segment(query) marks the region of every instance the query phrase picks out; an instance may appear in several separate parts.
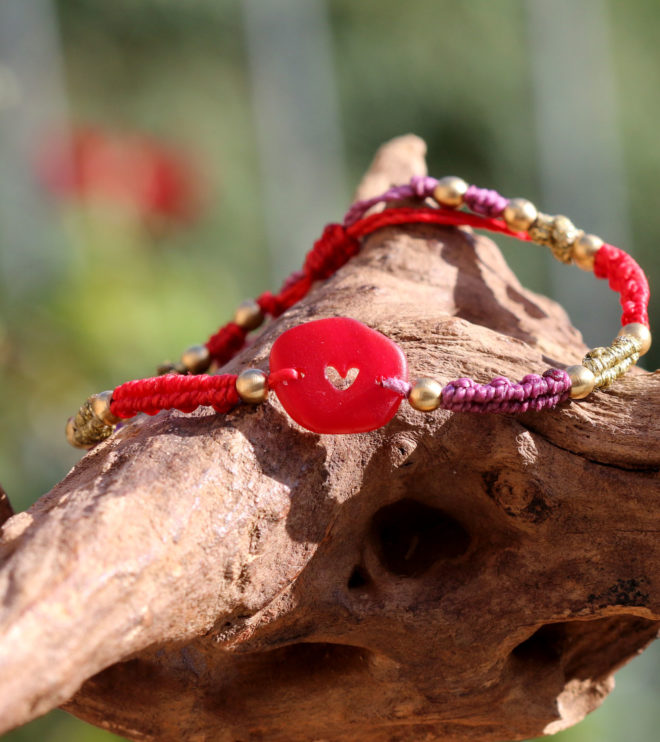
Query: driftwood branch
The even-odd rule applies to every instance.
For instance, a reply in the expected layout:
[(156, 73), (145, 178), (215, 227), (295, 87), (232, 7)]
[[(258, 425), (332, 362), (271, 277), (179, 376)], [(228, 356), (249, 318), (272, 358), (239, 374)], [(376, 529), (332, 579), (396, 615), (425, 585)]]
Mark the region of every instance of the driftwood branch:
[[(612, 686), (611, 674), (655, 637), (660, 626), (660, 387), (657, 374), (638, 372), (585, 402), (519, 417), (416, 412), (404, 405), (386, 429), (354, 436), (320, 436), (302, 430), (289, 419), (276, 401), (221, 417), (204, 410), (188, 417), (170, 412), (129, 424), (85, 456), (69, 475), (30, 510), (7, 519), (0, 543), (0, 732), (58, 706), (131, 739), (171, 741), (448, 740), (519, 740), (571, 725), (599, 704)], [(499, 373), (516, 378), (558, 363), (578, 363), (586, 348), (561, 307), (522, 288), (493, 243), (466, 230), (417, 226), (379, 231), (367, 240), (361, 254), (270, 327), (227, 370), (256, 365), (266, 369), (270, 345), (284, 330), (309, 319), (339, 315), (355, 317), (402, 345), (413, 375), (432, 375), (442, 380), (468, 375), (483, 381)], [(405, 136), (382, 147), (359, 191), (362, 198), (425, 171), (423, 142)]]

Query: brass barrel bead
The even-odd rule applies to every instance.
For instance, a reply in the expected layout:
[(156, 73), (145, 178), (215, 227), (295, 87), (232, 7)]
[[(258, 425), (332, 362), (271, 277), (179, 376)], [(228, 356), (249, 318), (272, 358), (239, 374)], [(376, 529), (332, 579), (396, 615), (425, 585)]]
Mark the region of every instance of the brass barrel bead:
[(67, 421), (66, 428), (66, 438), (68, 443), (72, 446), (79, 448), (87, 448), (91, 447), (91, 443), (86, 445), (79, 442), (78, 437), (78, 432), (75, 426), (74, 418), (70, 417)]
[(561, 215), (556, 215), (553, 221), (550, 246), (555, 258), (564, 263), (570, 263), (572, 259), (572, 247), (579, 233), (579, 231), (568, 217)]
[(106, 391), (93, 395), (90, 399), (91, 409), (96, 418), (106, 425), (112, 427), (122, 420), (113, 414), (110, 409), (110, 405), (112, 398), (112, 391)]
[(440, 406), (441, 400), (442, 385), (434, 379), (425, 377), (416, 380), (412, 386), (408, 396), (409, 403), (414, 409), (425, 412), (435, 410)]
[(543, 213), (539, 213), (535, 221), (528, 230), (531, 240), (538, 244), (550, 247), (555, 258), (564, 263), (570, 263), (572, 259), (572, 246), (579, 234), (579, 230), (575, 226), (570, 219), (562, 215), (553, 216)]
[(533, 203), (523, 198), (514, 198), (509, 201), (502, 214), (504, 220), (509, 228), (514, 231), (527, 231), (535, 221), (538, 215), (537, 209)]
[(596, 385), (600, 387), (600, 378), (603, 372), (612, 366), (616, 361), (609, 348), (603, 347), (596, 347), (587, 353), (583, 359), (583, 365), (591, 371), (596, 377)]
[(553, 217), (540, 211), (533, 223), (528, 229), (528, 233), (532, 241), (538, 244), (548, 246), (551, 244), (552, 239)]
[(616, 380), (625, 374), (630, 367), (634, 365), (635, 359), (634, 357), (628, 357), (619, 362), (615, 363), (599, 372), (596, 377), (596, 388), (605, 388), (611, 385)]
[(208, 370), (212, 360), (208, 348), (204, 345), (194, 345), (185, 350), (181, 357), (181, 363), (190, 374), (201, 374)]
[(468, 184), (461, 178), (454, 176), (445, 176), (439, 180), (433, 191), (433, 198), (442, 206), (453, 208), (460, 207), (463, 203), (464, 196), (468, 189)]
[(593, 271), (595, 256), (604, 243), (602, 239), (595, 235), (582, 232), (577, 237), (572, 247), (572, 261), (581, 269), (587, 271)]
[(650, 330), (647, 326), (641, 323), (630, 323), (623, 326), (616, 336), (618, 337), (629, 336), (638, 339), (641, 344), (639, 351), (640, 356), (644, 355), (650, 349), (652, 342), (652, 338)]
[(258, 404), (263, 402), (267, 399), (268, 393), (268, 386), (267, 377), (265, 373), (259, 369), (251, 368), (247, 368), (238, 375), (236, 382), (236, 390), (243, 401), (250, 404)]
[(587, 367), (580, 365), (575, 365), (567, 368), (566, 372), (569, 376), (571, 380), (570, 398), (575, 399), (581, 399), (587, 396), (594, 390), (596, 383), (596, 379), (593, 373)]
[(553, 221), (553, 227), (552, 234), (553, 240), (559, 247), (571, 246), (575, 241), (579, 234), (579, 231), (568, 217), (561, 215), (556, 215)]
[(621, 336), (617, 336), (609, 346), (615, 358), (617, 363), (629, 357), (633, 357), (635, 361), (639, 358), (642, 343), (638, 338), (628, 335)]
[(596, 380), (595, 384), (596, 388), (603, 388), (608, 386), (625, 373), (638, 360), (641, 342), (638, 338), (628, 335), (618, 336), (608, 347), (598, 347), (591, 350), (583, 359), (583, 365), (593, 373)]
[(105, 423), (97, 417), (92, 408), (93, 402), (93, 397), (89, 397), (74, 417), (69, 419), (67, 423), (66, 430), (67, 440), (73, 445), (80, 448), (89, 448), (105, 439), (111, 435), (113, 430), (112, 426)]
[(249, 332), (259, 327), (264, 322), (264, 315), (262, 309), (256, 301), (252, 300), (246, 300), (239, 305), (236, 310), (234, 316), (234, 322), (243, 329)]

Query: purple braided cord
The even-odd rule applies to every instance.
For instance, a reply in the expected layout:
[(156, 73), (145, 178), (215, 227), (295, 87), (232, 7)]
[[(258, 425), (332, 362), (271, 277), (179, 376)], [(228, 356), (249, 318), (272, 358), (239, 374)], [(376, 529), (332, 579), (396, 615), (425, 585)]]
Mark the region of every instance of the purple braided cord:
[(394, 186), (378, 196), (358, 201), (350, 207), (344, 218), (343, 226), (347, 227), (357, 221), (372, 207), (381, 202), (415, 198), (422, 200), (432, 196), (434, 188), (438, 183), (437, 179), (427, 176), (412, 176), (410, 182), (404, 185)]
[(463, 199), (465, 205), (475, 213), (491, 218), (496, 218), (500, 216), (508, 204), (510, 200), (500, 195), (497, 191), (477, 187), (476, 185), (470, 185)]
[(557, 369), (549, 369), (541, 376), (534, 374), (526, 375), (519, 384), (504, 377), (497, 377), (487, 384), (480, 384), (468, 378), (461, 378), (449, 383), (443, 388), (441, 407), (456, 412), (521, 413), (531, 410), (540, 410), (553, 407), (568, 398), (571, 386), (571, 379), (565, 371)]

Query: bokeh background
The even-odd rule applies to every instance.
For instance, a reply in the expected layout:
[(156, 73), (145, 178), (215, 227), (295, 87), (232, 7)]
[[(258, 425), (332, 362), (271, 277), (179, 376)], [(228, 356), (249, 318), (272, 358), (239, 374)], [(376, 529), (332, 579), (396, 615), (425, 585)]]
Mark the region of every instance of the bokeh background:
[[(1, 0), (0, 21), (0, 480), (17, 510), (26, 508), (65, 474), (80, 456), (64, 442), (63, 424), (88, 394), (152, 372), (158, 363), (207, 338), (242, 299), (276, 285), (297, 266), (324, 223), (340, 218), (376, 148), (387, 138), (412, 131), (427, 139), (431, 174), (459, 174), (468, 181), (534, 200), (546, 212), (568, 214), (578, 225), (628, 249), (647, 270), (652, 286), (660, 287), (660, 147), (657, 140), (660, 115), (660, 6), (656, 0), (498, 0), (453, 1), (257, 0)], [(617, 689), (603, 707), (577, 727), (554, 737), (561, 742), (647, 742), (659, 737), (660, 652), (654, 646), (617, 675)], [(525, 285), (561, 300), (591, 345), (608, 343), (618, 323), (617, 298), (591, 276), (555, 263), (545, 251), (502, 241), (505, 254)], [(3, 737), (8, 742), (99, 742), (116, 738), (57, 711)], [(659, 366), (660, 342), (643, 360), (649, 370)], [(650, 314), (660, 327), (657, 289)]]

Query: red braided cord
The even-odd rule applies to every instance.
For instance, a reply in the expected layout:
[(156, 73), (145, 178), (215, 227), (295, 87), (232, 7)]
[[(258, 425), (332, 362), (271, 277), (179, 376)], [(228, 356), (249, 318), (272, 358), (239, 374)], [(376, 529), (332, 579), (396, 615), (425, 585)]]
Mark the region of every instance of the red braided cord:
[[(524, 240), (529, 240), (527, 233), (510, 231), (503, 220), (484, 217), (454, 210), (401, 208), (372, 215), (356, 222), (346, 229), (341, 224), (329, 224), (306, 256), (303, 270), (295, 273), (287, 279), (279, 293), (264, 292), (256, 300), (264, 313), (277, 318), (306, 295), (314, 281), (327, 279), (359, 251), (359, 239), (381, 228), (410, 223), (425, 223), (449, 225), (466, 225), (502, 233)], [(212, 357), (221, 367), (243, 347), (246, 333), (233, 323), (228, 323), (205, 343)]]
[(380, 228), (404, 224), (419, 223), (424, 223), (449, 226), (468, 226), (500, 233), (525, 241), (532, 241), (527, 232), (518, 232), (510, 230), (502, 219), (489, 218), (461, 211), (439, 208), (399, 208), (387, 210), (368, 216), (349, 226), (346, 231), (350, 237), (361, 238)]
[[(500, 233), (530, 242), (528, 233), (511, 231), (503, 220), (442, 208), (401, 208), (387, 210), (364, 218), (347, 227), (337, 224), (328, 225), (307, 256), (302, 271), (292, 274), (276, 296), (267, 291), (256, 300), (265, 313), (277, 317), (304, 297), (314, 281), (328, 278), (358, 252), (360, 239), (384, 227), (415, 223), (456, 226), (468, 226)], [(219, 412), (227, 412), (240, 401), (235, 389), (235, 375), (212, 376), (199, 375), (189, 376), (171, 374), (164, 376), (129, 382), (115, 388), (110, 409), (117, 417), (128, 418), (139, 412), (155, 414), (161, 409), (178, 409), (187, 413), (201, 405), (211, 405)], [(648, 326), (647, 306), (650, 296), (648, 283), (642, 269), (627, 253), (606, 243), (596, 254), (594, 272), (598, 278), (608, 278), (611, 289), (620, 292), (623, 309), (622, 323), (639, 322)], [(205, 343), (213, 359), (221, 366), (230, 359), (244, 346), (246, 331), (231, 321)]]
[(110, 406), (111, 413), (122, 418), (129, 418), (141, 412), (151, 415), (165, 409), (175, 409), (188, 413), (202, 405), (212, 406), (219, 413), (226, 413), (239, 403), (239, 397), (235, 387), (237, 376), (229, 374), (221, 375), (191, 375), (169, 374), (161, 376), (127, 382), (114, 389)]
[(292, 282), (287, 282), (282, 290), (276, 296), (269, 292), (265, 292), (257, 298), (257, 302), (264, 313), (274, 317), (278, 317), (285, 311), (303, 298), (308, 292), (312, 282), (309, 276), (303, 274), (303, 276)]
[(632, 257), (622, 250), (609, 244), (604, 244), (596, 254), (594, 264), (594, 275), (601, 279), (608, 279), (610, 288), (620, 293), (620, 299), (623, 310), (622, 319), (622, 325), (633, 323), (641, 323), (648, 327), (649, 321), (647, 309), (650, 298), (650, 291), (647, 279), (642, 269)]
[(212, 359), (220, 366), (226, 363), (239, 352), (244, 345), (247, 331), (234, 322), (229, 322), (218, 330), (206, 343), (206, 346)]
[(308, 292), (314, 281), (327, 279), (332, 275), (359, 251), (359, 240), (350, 236), (345, 228), (339, 224), (330, 224), (325, 227), (323, 234), (314, 244), (313, 248), (307, 254), (302, 271), (295, 274), (286, 281), (279, 294), (274, 295), (267, 291), (257, 298), (257, 302), (265, 313), (277, 317), (304, 297)]

